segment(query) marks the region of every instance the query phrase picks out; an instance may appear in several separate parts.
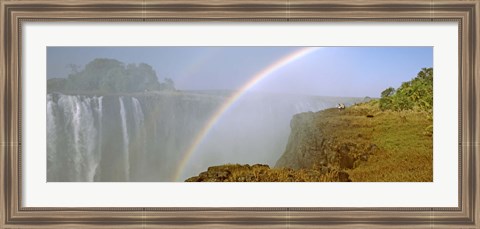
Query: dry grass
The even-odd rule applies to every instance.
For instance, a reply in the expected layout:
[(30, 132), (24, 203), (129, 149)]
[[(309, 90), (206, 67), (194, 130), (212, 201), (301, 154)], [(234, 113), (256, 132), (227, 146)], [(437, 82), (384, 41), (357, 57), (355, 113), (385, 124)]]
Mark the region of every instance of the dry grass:
[(190, 178), (186, 181), (203, 182), (325, 182), (346, 181), (344, 177), (342, 177), (338, 170), (333, 169), (323, 172), (313, 169), (305, 169), (295, 170), (287, 168), (270, 168), (266, 165), (252, 165), (227, 164), (225, 165), (209, 167), (207, 171), (202, 173), (198, 176)]
[[(355, 162), (353, 168), (337, 169), (348, 173), (351, 180), (355, 182), (433, 182), (433, 141), (431, 132), (433, 123), (432, 115), (427, 112), (418, 110), (402, 111), (381, 111), (378, 107), (378, 100), (373, 100), (369, 102), (348, 107), (344, 110), (329, 109), (317, 113), (315, 120), (316, 128), (320, 128), (331, 139), (335, 139), (333, 148), (338, 148), (345, 144), (354, 144), (357, 148), (349, 153)], [(366, 149), (371, 145), (375, 145), (377, 149), (370, 152)], [(358, 160), (367, 155), (368, 160)], [(334, 162), (331, 166), (340, 166)]]
[(433, 141), (432, 136), (424, 131), (433, 124), (433, 120), (427, 112), (417, 111), (403, 111), (399, 112), (389, 111), (380, 112), (373, 104), (362, 104), (359, 108), (375, 114), (374, 118), (368, 119), (359, 118), (354, 115), (350, 117), (356, 123), (362, 127), (356, 130), (371, 137), (370, 141), (377, 146), (380, 150), (369, 158), (367, 162), (359, 164), (356, 168), (347, 171), (353, 181), (365, 181), (372, 182), (376, 181), (389, 182), (429, 182), (433, 181)]
[[(374, 100), (367, 103), (356, 105), (341, 111), (333, 109), (318, 112), (312, 125), (316, 128), (321, 128), (323, 133), (328, 133), (328, 138), (335, 139), (333, 148), (338, 148), (344, 144), (353, 144), (357, 147), (351, 154), (355, 161), (353, 168), (348, 169), (341, 166), (339, 161), (330, 164), (327, 169), (315, 166), (296, 170), (287, 168), (270, 168), (265, 165), (225, 165), (211, 167), (205, 172), (196, 177), (190, 178), (186, 181), (255, 182), (333, 182), (344, 181), (365, 182), (433, 182), (433, 141), (431, 133), (431, 128), (433, 121), (431, 114), (423, 111), (382, 111), (378, 109), (378, 102)], [(368, 151), (368, 160), (359, 160)], [(366, 149), (372, 145), (376, 145), (376, 151)]]

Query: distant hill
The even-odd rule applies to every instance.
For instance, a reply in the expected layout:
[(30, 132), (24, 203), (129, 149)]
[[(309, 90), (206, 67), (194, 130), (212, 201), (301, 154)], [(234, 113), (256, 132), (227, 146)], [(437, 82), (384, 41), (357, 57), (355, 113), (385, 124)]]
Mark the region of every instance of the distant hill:
[(111, 93), (127, 93), (164, 90), (175, 90), (175, 88), (173, 80), (166, 78), (164, 83), (159, 82), (156, 73), (150, 65), (144, 63), (136, 64), (126, 64), (114, 59), (109, 59), (99, 58), (93, 60), (86, 65), (83, 69), (72, 71), (67, 78), (53, 78), (47, 80), (47, 92), (53, 92), (76, 93), (85, 93), (87, 92), (100, 94)]

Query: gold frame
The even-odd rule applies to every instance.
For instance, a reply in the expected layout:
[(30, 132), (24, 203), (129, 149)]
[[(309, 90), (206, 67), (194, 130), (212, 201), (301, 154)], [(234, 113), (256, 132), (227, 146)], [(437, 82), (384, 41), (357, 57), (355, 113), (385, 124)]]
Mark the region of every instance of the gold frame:
[[(0, 228), (14, 228), (119, 227), (123, 228), (182, 227), (192, 228), (235, 227), (243, 226), (256, 228), (275, 227), (301, 228), (322, 227), (330, 228), (351, 227), (370, 227), (374, 228), (395, 227), (480, 228), (480, 213), (479, 170), (480, 162), (479, 149), (480, 124), (479, 119), (480, 109), (476, 102), (480, 96), (480, 40), (479, 26), (480, 0), (341, 0), (286, 0), (282, 1), (268, 0), (257, 1), (253, 0), (144, 0), (140, 1), (122, 0), (82, 0), (66, 1), (44, 0), (1, 0), (0, 5), (0, 97), (1, 104), (0, 115), (0, 219)], [(28, 21), (226, 21), (275, 21), (279, 22), (300, 21), (390, 21), (403, 23), (421, 21), (454, 21), (459, 23), (459, 169), (459, 207), (453, 208), (248, 208), (38, 208), (22, 207), (21, 156), (22, 106), (21, 57), (21, 41), (22, 23)]]

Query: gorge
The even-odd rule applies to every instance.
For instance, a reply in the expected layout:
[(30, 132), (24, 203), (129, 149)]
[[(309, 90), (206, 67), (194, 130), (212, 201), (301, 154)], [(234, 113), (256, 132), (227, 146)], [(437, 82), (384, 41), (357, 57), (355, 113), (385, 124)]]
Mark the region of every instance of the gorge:
[[(204, 170), (210, 165), (232, 163), (261, 163), (273, 166), (284, 151), (290, 132), (290, 120), (294, 114), (310, 111), (317, 111), (332, 107), (339, 103), (352, 104), (361, 100), (357, 98), (349, 98), (291, 95), (255, 92), (249, 93), (230, 107), (215, 123), (190, 157), (186, 158), (185, 152), (214, 113), (224, 102), (232, 92), (224, 91), (177, 91), (151, 91), (132, 93), (105, 93), (101, 94), (85, 93), (70, 94), (55, 92), (47, 93), (47, 181), (52, 182), (72, 181), (79, 182), (88, 182), (141, 181), (145, 182), (162, 181), (182, 181)], [(178, 166), (183, 159), (189, 161), (183, 169)], [(182, 169), (179, 177), (174, 176)]]

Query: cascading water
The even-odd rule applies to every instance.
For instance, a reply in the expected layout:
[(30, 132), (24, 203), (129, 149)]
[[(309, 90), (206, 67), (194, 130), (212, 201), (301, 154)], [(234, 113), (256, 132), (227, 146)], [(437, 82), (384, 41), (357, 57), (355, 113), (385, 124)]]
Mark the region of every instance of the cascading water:
[[(51, 92), (47, 97), (47, 182), (70, 181), (171, 181), (180, 161), (197, 134), (227, 97), (227, 94), (171, 93), (141, 93), (125, 95), (65, 95)], [(191, 159), (193, 163), (186, 168), (185, 175), (190, 176), (196, 175), (210, 166), (227, 163), (264, 163), (273, 166), (284, 150), (290, 131), (289, 125), (292, 115), (300, 112), (321, 110), (345, 101), (337, 98), (311, 97), (297, 97), (273, 95), (252, 94), (227, 111), (214, 126)]]
[(97, 140), (97, 144), (96, 151), (94, 157), (89, 157), (89, 162), (92, 166), (88, 173), (89, 181), (94, 181), (95, 177), (101, 157), (102, 147), (103, 143), (102, 139), (103, 129), (103, 100), (103, 96), (99, 96), (96, 100), (98, 106), (96, 110), (98, 119), (97, 121), (98, 125)]
[(49, 176), (53, 177), (52, 181), (74, 180), (75, 181), (94, 181), (95, 172), (97, 168), (99, 161), (100, 150), (97, 146), (99, 145), (99, 132), (94, 124), (100, 123), (99, 119), (101, 111), (100, 105), (101, 97), (70, 96), (57, 94), (47, 96), (47, 156)]
[(52, 163), (58, 158), (57, 153), (57, 128), (56, 121), (55, 121), (57, 117), (56, 112), (56, 105), (54, 101), (52, 99), (52, 95), (48, 94), (50, 95), (47, 95), (47, 115), (46, 113), (47, 119), (47, 153), (48, 151), (47, 158), (47, 164), (48, 162), (47, 170), (47, 174), (51, 174), (57, 170), (58, 164)]
[(129, 181), (130, 173), (130, 165), (129, 144), (129, 138), (127, 125), (127, 121), (125, 107), (123, 100), (123, 96), (119, 98), (120, 106), (121, 123), (122, 127), (123, 144), (124, 154), (124, 161), (125, 177), (126, 181)]
[[(146, 143), (145, 138), (144, 118), (144, 114), (140, 104), (139, 100), (133, 97), (132, 98), (133, 110), (134, 114), (135, 128), (135, 135), (136, 135), (139, 140), (140, 138), (139, 144), (145, 146)], [(145, 147), (141, 147), (142, 156), (145, 157), (146, 155), (145, 153), (146, 149)], [(143, 160), (145, 160), (144, 157)]]
[(144, 116), (139, 100), (133, 97), (132, 98), (132, 103), (134, 110), (133, 109), (134, 114), (135, 128), (137, 134), (141, 134), (142, 132), (143, 127), (144, 123)]

